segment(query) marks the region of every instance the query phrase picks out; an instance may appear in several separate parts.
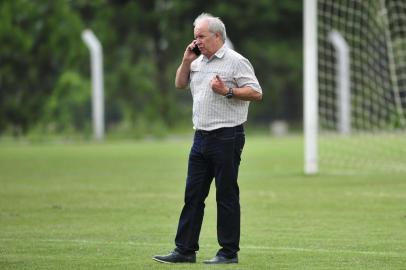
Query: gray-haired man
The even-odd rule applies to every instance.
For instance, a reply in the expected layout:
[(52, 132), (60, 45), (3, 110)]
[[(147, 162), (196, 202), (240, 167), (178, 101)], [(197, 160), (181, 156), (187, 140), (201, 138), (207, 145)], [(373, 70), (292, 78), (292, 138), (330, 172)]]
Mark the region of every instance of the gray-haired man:
[[(241, 155), (245, 141), (243, 124), (247, 119), (249, 101), (258, 101), (262, 99), (262, 90), (255, 75), (253, 68), (248, 60), (236, 52), (224, 45), (226, 38), (226, 31), (223, 23), (220, 19), (209, 14), (203, 13), (196, 18), (194, 24), (194, 40), (186, 48), (181, 64), (177, 70), (175, 82), (176, 87), (182, 89), (189, 87), (193, 97), (193, 122), (195, 130), (194, 141), (189, 155), (188, 170), (186, 182), (185, 201), (180, 217), (175, 241), (176, 249), (168, 255), (152, 257), (157, 261), (167, 263), (196, 262), (196, 251), (200, 248), (198, 243), (204, 212), (204, 202), (208, 194), (212, 180), (215, 179), (217, 208), (217, 234), (218, 242), (221, 247), (214, 258), (203, 262), (211, 264), (228, 263), (238, 263), (238, 256), (240, 236), (240, 216), (239, 189), (237, 181)], [(200, 49), (201, 55), (194, 52), (196, 46)]]

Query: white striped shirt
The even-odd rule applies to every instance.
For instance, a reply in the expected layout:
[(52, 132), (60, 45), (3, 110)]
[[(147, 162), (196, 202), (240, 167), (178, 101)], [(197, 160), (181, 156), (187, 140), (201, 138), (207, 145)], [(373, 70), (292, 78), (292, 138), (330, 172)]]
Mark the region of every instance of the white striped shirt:
[(194, 129), (199, 129), (208, 131), (224, 127), (231, 127), (239, 125), (243, 123), (247, 120), (249, 101), (245, 101), (234, 98), (228, 99), (224, 96), (216, 93), (211, 89), (210, 81), (218, 74), (227, 87), (239, 88), (244, 87), (250, 87), (256, 91), (262, 93), (262, 90), (256, 77), (252, 66), (248, 60), (238, 53), (224, 45), (209, 59), (202, 55), (192, 62), (190, 76), (189, 85), (193, 99), (193, 121)]

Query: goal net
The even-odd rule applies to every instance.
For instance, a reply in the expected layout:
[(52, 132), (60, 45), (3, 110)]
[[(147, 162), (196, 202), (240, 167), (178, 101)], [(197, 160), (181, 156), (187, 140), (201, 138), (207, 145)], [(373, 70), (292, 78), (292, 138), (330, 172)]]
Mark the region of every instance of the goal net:
[(379, 171), (406, 172), (406, 0), (317, 0), (317, 18), (318, 120), (318, 167), (321, 172), (336, 173), (373, 173)]

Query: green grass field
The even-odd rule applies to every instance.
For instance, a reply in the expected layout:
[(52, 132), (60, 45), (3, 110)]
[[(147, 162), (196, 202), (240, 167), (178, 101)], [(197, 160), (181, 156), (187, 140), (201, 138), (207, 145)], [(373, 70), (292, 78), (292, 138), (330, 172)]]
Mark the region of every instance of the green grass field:
[(182, 206), (187, 160), (191, 139), (160, 141), (54, 144), (0, 143), (0, 269), (251, 269), (406, 269), (406, 174), (363, 172), (359, 174), (337, 174), (321, 173), (316, 176), (304, 176), (302, 172), (302, 141), (301, 137), (272, 138), (248, 136), (240, 170), (240, 179), (242, 223), (240, 265), (208, 266), (201, 263), (217, 252), (215, 199), (212, 191), (207, 201), (205, 218), (201, 234), (197, 265), (166, 265), (153, 262), (151, 256), (171, 252), (179, 214)]

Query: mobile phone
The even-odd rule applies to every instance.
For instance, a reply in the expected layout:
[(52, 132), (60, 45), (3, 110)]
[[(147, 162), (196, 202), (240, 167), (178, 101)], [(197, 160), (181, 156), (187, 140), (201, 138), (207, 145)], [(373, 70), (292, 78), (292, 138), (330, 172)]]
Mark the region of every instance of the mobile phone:
[(198, 57), (201, 53), (201, 52), (197, 45), (195, 45), (192, 49), (192, 50)]

